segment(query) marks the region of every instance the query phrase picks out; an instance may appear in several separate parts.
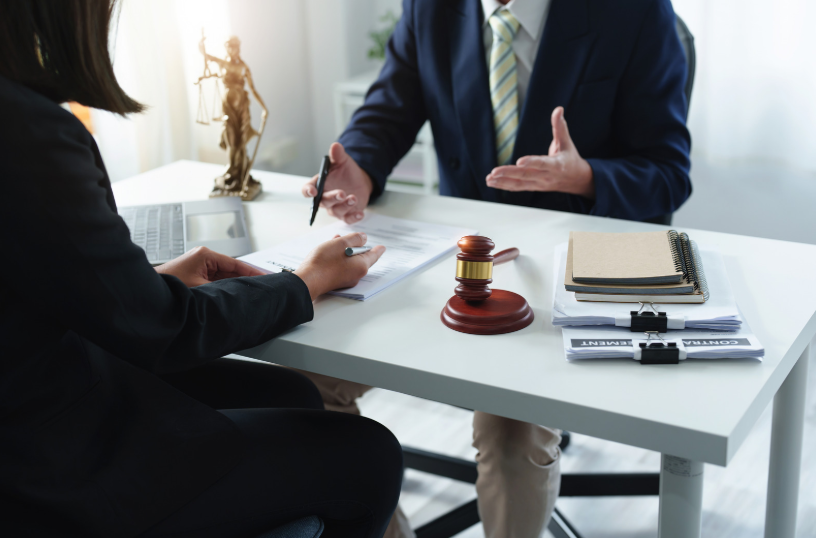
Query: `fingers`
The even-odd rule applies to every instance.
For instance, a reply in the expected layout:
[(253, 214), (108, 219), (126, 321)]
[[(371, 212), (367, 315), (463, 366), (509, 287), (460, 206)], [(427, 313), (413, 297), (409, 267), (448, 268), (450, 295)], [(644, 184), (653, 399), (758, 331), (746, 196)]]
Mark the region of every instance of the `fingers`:
[(330, 146), (329, 153), (330, 160), (333, 165), (342, 166), (347, 160), (349, 158), (342, 144), (335, 142)]
[(529, 180), (503, 177), (501, 178), (494, 178), (488, 181), (488, 186), (498, 189), (517, 192), (518, 191), (542, 191), (551, 190), (548, 188), (549, 180)]
[[(330, 146), (329, 152), (329, 156), (332, 167), (338, 166), (342, 166), (349, 158), (342, 145), (336, 142)], [(317, 186), (318, 176), (316, 175), (302, 186), (302, 193), (305, 197), (314, 198), (317, 194)], [(334, 203), (325, 203), (329, 195), (335, 191), (331, 191), (328, 193), (324, 193), (321, 203), (321, 207), (330, 208)], [(344, 194), (343, 202), (346, 198)]]
[[(233, 262), (235, 262), (233, 266), (225, 265), (223, 270), (229, 270), (230, 273), (236, 276), (248, 277), (265, 275), (266, 273), (258, 269), (243, 262), (227, 257)], [(223, 266), (219, 265), (219, 271), (221, 271)]]
[[(552, 170), (557, 163), (553, 157), (547, 156), (525, 156), (518, 159), (516, 165), (518, 167), (530, 168), (542, 171)], [(508, 168), (514, 168), (511, 164)], [(504, 167), (499, 167), (493, 171), (499, 168), (506, 168)]]
[(567, 123), (564, 117), (564, 108), (560, 106), (555, 108), (551, 116), (551, 122), (553, 134), (553, 141), (555, 148), (550, 148), (555, 150), (553, 153), (564, 151), (572, 146), (572, 142), (569, 133)]
[(555, 170), (554, 164), (546, 161), (527, 161), (528, 165), (524, 166), (515, 166), (511, 165), (499, 167), (493, 170), (486, 178), (489, 185), (493, 180), (502, 179), (540, 180), (546, 178), (549, 172)]
[(325, 193), (321, 203), (321, 207), (325, 207), (328, 211), (329, 215), (339, 219), (343, 220), (348, 224), (352, 224), (361, 220), (364, 214), (362, 209), (358, 208), (356, 195), (348, 195), (343, 191), (338, 189)]
[(345, 235), (340, 238), (341, 242), (343, 243), (344, 247), (359, 247), (364, 246), (367, 240), (367, 234), (360, 232), (356, 232), (354, 233)]
[(231, 257), (212, 251), (206, 251), (208, 271), (211, 280), (218, 280), (226, 278), (260, 276), (266, 273)]
[(497, 168), (492, 171), (498, 175), (502, 175), (518, 173), (521, 170), (525, 170), (529, 173), (533, 174), (541, 172), (551, 172), (559, 169), (561, 163), (558, 157), (542, 156), (527, 156), (519, 158), (515, 166), (509, 165)]
[(316, 186), (319, 176), (315, 175), (302, 186), (302, 193), (304, 197), (310, 198), (314, 198), (317, 194), (317, 190)]
[(330, 191), (324, 192), (321, 202), (321, 207), (328, 208), (332, 208), (338, 205), (344, 205), (350, 207), (355, 206), (357, 202), (357, 197), (354, 195), (348, 195), (343, 189), (335, 189)]
[(364, 211), (353, 211), (349, 210), (343, 217), (343, 220), (348, 224), (353, 224), (360, 221), (364, 216)]
[(563, 118), (564, 110), (563, 106), (557, 106), (553, 111), (551, 115), (551, 124), (554, 130), (560, 118)]
[(386, 251), (386, 247), (382, 245), (377, 245), (367, 252), (357, 256), (364, 260), (369, 268), (377, 262), (385, 251)]
[(329, 208), (333, 206), (346, 201), (348, 197), (344, 190), (340, 189), (332, 189), (334, 190), (325, 191), (322, 198), (321, 203), (321, 207)]

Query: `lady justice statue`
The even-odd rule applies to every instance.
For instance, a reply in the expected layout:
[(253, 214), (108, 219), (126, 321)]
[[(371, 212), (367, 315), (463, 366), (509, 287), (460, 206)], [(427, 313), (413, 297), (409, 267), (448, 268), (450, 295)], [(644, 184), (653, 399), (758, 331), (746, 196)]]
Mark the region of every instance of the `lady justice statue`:
[[(198, 47), (204, 58), (204, 72), (195, 84), (199, 85), (200, 91), (199, 111), (196, 121), (203, 124), (209, 124), (204, 105), (201, 84), (204, 79), (215, 77), (223, 81), (225, 92), (221, 104), (223, 115), (212, 119), (222, 121), (224, 125), (219, 147), (229, 151), (229, 166), (226, 172), (215, 179), (215, 185), (209, 197), (232, 196), (239, 196), (246, 201), (253, 200), (261, 191), (261, 184), (249, 174), (255, 159), (268, 114), (268, 110), (254, 86), (250, 70), (240, 57), (240, 40), (233, 35), (225, 44), (227, 56), (224, 60), (207, 54), (204, 45), (205, 38), (202, 30), (202, 38)], [(261, 120), (259, 132), (251, 127), (249, 94), (244, 88), (245, 82), (262, 109)], [(254, 136), (258, 137), (251, 159), (248, 153), (247, 144)], [(214, 73), (209, 68), (209, 62), (217, 63), (218, 71)]]

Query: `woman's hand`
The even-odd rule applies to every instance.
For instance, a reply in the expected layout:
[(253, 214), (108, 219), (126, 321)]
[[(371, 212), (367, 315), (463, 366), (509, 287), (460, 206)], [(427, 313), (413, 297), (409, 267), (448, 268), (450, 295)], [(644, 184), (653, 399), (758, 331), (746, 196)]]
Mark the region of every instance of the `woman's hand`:
[(338, 236), (318, 246), (297, 269), (295, 273), (305, 282), (309, 290), (312, 300), (327, 292), (338, 289), (351, 287), (357, 284), (361, 278), (367, 274), (368, 270), (380, 257), (385, 251), (385, 247), (380, 245), (365, 253), (347, 257), (344, 250), (348, 247), (357, 247), (364, 246), (367, 240), (366, 233), (354, 233), (342, 237)]
[(173, 275), (180, 279), (187, 287), (193, 287), (224, 279), (245, 276), (259, 276), (265, 273), (237, 260), (225, 255), (217, 253), (205, 247), (199, 246), (187, 252), (181, 256), (154, 269), (159, 273)]

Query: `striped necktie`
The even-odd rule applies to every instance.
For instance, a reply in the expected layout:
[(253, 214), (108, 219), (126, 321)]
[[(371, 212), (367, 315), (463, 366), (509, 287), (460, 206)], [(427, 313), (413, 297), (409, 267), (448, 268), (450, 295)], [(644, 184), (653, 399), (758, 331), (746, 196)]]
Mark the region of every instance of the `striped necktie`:
[(500, 9), (490, 16), (489, 21), (493, 34), (493, 40), (490, 54), (489, 71), (489, 79), (496, 139), (497, 159), (499, 165), (504, 165), (509, 163), (513, 153), (518, 126), (517, 62), (512, 43), (520, 25), (517, 19), (506, 9)]

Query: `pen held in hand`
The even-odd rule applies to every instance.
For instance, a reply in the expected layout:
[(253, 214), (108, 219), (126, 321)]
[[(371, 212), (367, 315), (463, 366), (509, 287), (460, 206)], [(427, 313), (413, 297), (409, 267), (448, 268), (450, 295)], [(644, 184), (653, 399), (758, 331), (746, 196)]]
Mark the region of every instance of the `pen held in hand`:
[(314, 222), (319, 206), (321, 202), (325, 186), (325, 183), (330, 170), (331, 164), (329, 156), (324, 156), (321, 162), (321, 166), (316, 187), (317, 193), (313, 200), (313, 203), (310, 221), (310, 226), (312, 226)]
[(373, 248), (370, 246), (365, 246), (361, 247), (346, 247), (345, 252), (346, 256), (352, 256), (370, 251)]

